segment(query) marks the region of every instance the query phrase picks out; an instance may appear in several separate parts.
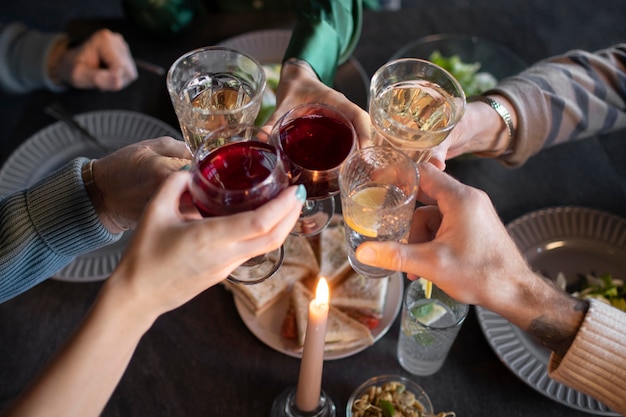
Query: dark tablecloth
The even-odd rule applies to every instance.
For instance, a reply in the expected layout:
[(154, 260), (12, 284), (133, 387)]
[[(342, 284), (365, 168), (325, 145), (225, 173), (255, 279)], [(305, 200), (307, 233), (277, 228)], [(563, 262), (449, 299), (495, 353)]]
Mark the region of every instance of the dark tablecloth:
[[(268, 348), (249, 331), (237, 314), (231, 294), (220, 286), (211, 288), (184, 306), (161, 317), (141, 341), (129, 367), (104, 412), (103, 416), (210, 416), (225, 415), (254, 416), (267, 415), (275, 397), (296, 383), (300, 361)], [(366, 12), (361, 40), (354, 54), (369, 76), (406, 42), (434, 33), (463, 33), (481, 36), (503, 44), (529, 63), (574, 48), (597, 49), (626, 40), (625, 5), (624, 0), (574, 1), (425, 0), (399, 12)], [(530, 211), (551, 206), (574, 205), (601, 209), (626, 217), (626, 148), (622, 132), (544, 150), (519, 169), (507, 169), (488, 159), (463, 159), (449, 162), (448, 171), (467, 184), (481, 188), (490, 195), (504, 223)], [(441, 371), (430, 377), (413, 377), (428, 393), (437, 411), (454, 410), (458, 416), (582, 416), (587, 414), (553, 401), (527, 385), (502, 363), (487, 343), (472, 309)], [(10, 402), (70, 335), (94, 299), (101, 283), (78, 284), (49, 280), (0, 306), (0, 408)], [(71, 91), (60, 94), (38, 92), (22, 96), (0, 96), (3, 127), (0, 131), (0, 147), (2, 160), (31, 135), (53, 121), (40, 110), (57, 100), (76, 113), (106, 109), (125, 109), (143, 112), (178, 126), (161, 76), (143, 73), (138, 81), (119, 93)], [(99, 27), (107, 26), (125, 34), (135, 56), (168, 67), (177, 56), (195, 47), (219, 41), (238, 33), (264, 28), (289, 28), (293, 21), (291, 14), (267, 14), (257, 16), (208, 16), (187, 34), (169, 41), (156, 41), (143, 35), (123, 19), (73, 21), (68, 28), (77, 38)], [(369, 349), (348, 358), (325, 362), (323, 388), (335, 402), (341, 417), (350, 392), (361, 382), (374, 375), (393, 373), (405, 374), (395, 357), (399, 323), (397, 319), (386, 336)]]

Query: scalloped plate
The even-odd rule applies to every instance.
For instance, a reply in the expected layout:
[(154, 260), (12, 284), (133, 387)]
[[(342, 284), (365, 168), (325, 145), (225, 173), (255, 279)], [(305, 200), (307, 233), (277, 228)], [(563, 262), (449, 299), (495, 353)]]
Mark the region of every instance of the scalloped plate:
[[(19, 189), (28, 187), (73, 159), (80, 156), (91, 158), (102, 157), (102, 151), (94, 145), (84, 139), (63, 123), (57, 122), (33, 135), (11, 154), (0, 170), (0, 195), (7, 195)], [(136, 112), (111, 110), (92, 112), (77, 115), (76, 119), (84, 127), (112, 149), (116, 149), (142, 140), (164, 136), (171, 136), (180, 140), (180, 132), (163, 122), (150, 116)], [(74, 261), (56, 273), (52, 278), (63, 281), (78, 282), (96, 281), (106, 279), (117, 265), (132, 233), (126, 232), (117, 242), (80, 256), (76, 257)]]
[[(610, 273), (614, 276), (623, 277), (626, 271), (626, 219), (601, 211), (578, 207), (555, 207), (532, 212), (517, 219), (507, 225), (507, 230), (533, 268), (550, 277), (555, 277), (559, 272), (563, 272), (569, 282), (577, 279), (578, 274), (595, 273)], [(570, 388), (553, 380), (548, 376), (547, 369), (550, 352), (545, 348), (539, 345), (523, 331), (495, 313), (476, 306), (477, 317), (482, 330), (492, 348), (509, 369), (530, 386), (549, 398), (578, 410), (598, 415), (615, 416), (619, 415), (591, 397)]]

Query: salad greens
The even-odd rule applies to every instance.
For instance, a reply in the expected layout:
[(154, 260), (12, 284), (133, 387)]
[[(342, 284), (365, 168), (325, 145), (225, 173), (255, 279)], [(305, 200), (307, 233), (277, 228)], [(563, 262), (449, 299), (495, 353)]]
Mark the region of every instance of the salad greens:
[(255, 121), (255, 126), (263, 126), (275, 110), (276, 106), (276, 90), (278, 86), (280, 76), (281, 64), (264, 64), (263, 67), (266, 77), (266, 87), (263, 93), (262, 101), (259, 113)]
[[(621, 310), (626, 312), (626, 295), (624, 287), (624, 280), (614, 278), (609, 273), (598, 276), (591, 274), (586, 274), (580, 290), (572, 293), (573, 296), (580, 298), (594, 298), (611, 305)], [(564, 288), (565, 282), (565, 278), (563, 274), (559, 273), (556, 278), (556, 283), (562, 288)]]
[(466, 63), (461, 60), (460, 56), (456, 55), (448, 57), (443, 56), (437, 49), (429, 56), (428, 60), (450, 72), (459, 82), (468, 97), (480, 94), (494, 87), (497, 83), (497, 79), (491, 74), (487, 72), (480, 72), (481, 64), (477, 62), (471, 63)]

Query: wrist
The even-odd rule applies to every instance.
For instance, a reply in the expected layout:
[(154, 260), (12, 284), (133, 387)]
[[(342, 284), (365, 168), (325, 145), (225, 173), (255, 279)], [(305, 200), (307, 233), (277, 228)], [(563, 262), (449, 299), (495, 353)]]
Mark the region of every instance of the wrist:
[(282, 65), (281, 73), (281, 77), (283, 76), (291, 78), (297, 78), (303, 76), (318, 79), (317, 73), (314, 70), (310, 64), (306, 61), (298, 58), (293, 57), (284, 61)]
[(46, 62), (46, 72), (47, 76), (54, 85), (61, 86), (65, 83), (62, 74), (62, 62), (63, 56), (66, 52), (69, 44), (68, 40), (65, 36), (61, 36), (52, 46), (48, 54)]
[(481, 126), (479, 137), (472, 150), (477, 156), (492, 158), (512, 153), (514, 146), (517, 122), (517, 118), (512, 104), (504, 97), (497, 95), (487, 95), (483, 96), (476, 96), (468, 99), (468, 103), (476, 103), (471, 106), (479, 116), (473, 126)]
[(118, 234), (128, 230), (128, 228), (119, 223), (107, 209), (104, 196), (98, 184), (102, 184), (101, 177), (98, 182), (96, 176), (97, 170), (95, 167), (98, 161), (93, 159), (83, 165), (81, 173), (85, 189), (90, 199), (98, 217), (103, 226), (110, 232), (113, 234)]

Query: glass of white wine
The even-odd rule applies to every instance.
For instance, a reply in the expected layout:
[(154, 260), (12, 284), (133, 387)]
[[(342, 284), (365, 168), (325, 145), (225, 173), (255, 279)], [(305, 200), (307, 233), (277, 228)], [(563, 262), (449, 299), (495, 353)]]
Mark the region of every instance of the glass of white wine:
[[(254, 58), (234, 49), (216, 46), (194, 49), (179, 57), (171, 66), (167, 75), (166, 85), (188, 149), (194, 155), (206, 137), (212, 132), (223, 126), (234, 126), (242, 124), (253, 124), (259, 112), (266, 82), (265, 73), (261, 64)], [(221, 146), (217, 142), (214, 147)]]
[(372, 123), (372, 138), (376, 145), (390, 145), (406, 153), (417, 163), (428, 161), (433, 148), (444, 140), (463, 115), (466, 103), (466, 97), (460, 84), (449, 72), (429, 61), (412, 58), (392, 60), (379, 68), (372, 78), (370, 88), (369, 112)]

